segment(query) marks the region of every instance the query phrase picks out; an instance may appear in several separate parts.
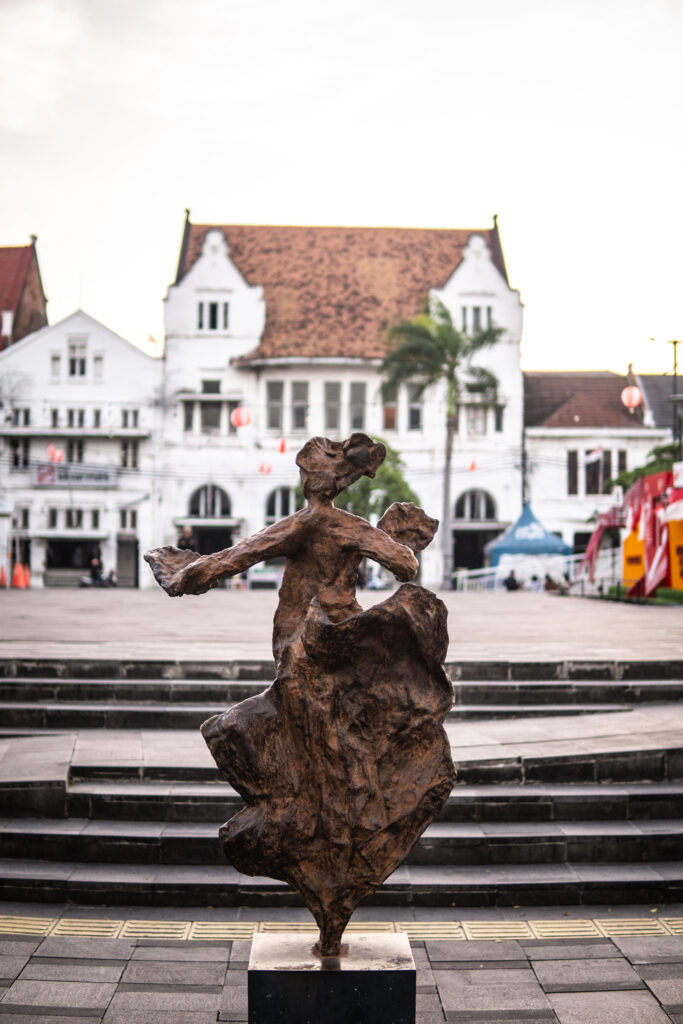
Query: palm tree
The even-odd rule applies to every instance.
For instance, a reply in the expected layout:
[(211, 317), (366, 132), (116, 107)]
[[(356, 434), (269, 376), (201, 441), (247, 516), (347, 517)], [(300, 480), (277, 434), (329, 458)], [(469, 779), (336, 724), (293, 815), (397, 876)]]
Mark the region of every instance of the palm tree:
[(443, 556), (443, 589), (452, 589), (452, 551), (451, 468), (453, 441), (457, 427), (458, 402), (464, 388), (468, 393), (480, 394), (491, 403), (496, 399), (498, 382), (495, 376), (485, 368), (471, 365), (471, 358), (481, 350), (496, 343), (502, 334), (502, 328), (489, 326), (470, 335), (456, 329), (448, 308), (441, 302), (432, 303), (428, 301), (426, 313), (409, 320), (401, 321), (389, 329), (390, 341), (398, 339), (400, 343), (385, 356), (379, 370), (385, 379), (382, 385), (382, 393), (385, 398), (401, 383), (409, 381), (416, 383), (418, 398), (429, 387), (443, 381), (447, 388), (445, 461), (444, 467), (442, 534)]

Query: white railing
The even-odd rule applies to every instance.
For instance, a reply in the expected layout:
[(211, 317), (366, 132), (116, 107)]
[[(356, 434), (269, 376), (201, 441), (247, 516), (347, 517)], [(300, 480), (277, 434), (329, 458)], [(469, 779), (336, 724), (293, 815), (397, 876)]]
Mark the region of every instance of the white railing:
[[(458, 570), (453, 574), (454, 590), (471, 592), (501, 589), (512, 568), (525, 589), (543, 589), (543, 581), (546, 571), (559, 583), (557, 576), (557, 560), (551, 569), (545, 567), (541, 561), (535, 566), (530, 561), (526, 563), (510, 564), (489, 568), (470, 570)], [(607, 591), (608, 587), (621, 582), (622, 564), (620, 549), (616, 548), (600, 551), (596, 561), (593, 581), (590, 582), (588, 565), (579, 573), (583, 555), (571, 555), (563, 559), (564, 569), (570, 579), (570, 593), (589, 595)], [(531, 586), (531, 574), (538, 576), (538, 583)]]

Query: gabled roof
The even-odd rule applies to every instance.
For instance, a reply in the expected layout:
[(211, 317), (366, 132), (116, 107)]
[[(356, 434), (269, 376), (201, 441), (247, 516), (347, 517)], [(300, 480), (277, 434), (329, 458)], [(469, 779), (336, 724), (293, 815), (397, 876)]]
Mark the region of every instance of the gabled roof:
[[(645, 403), (652, 414), (655, 427), (664, 429), (672, 427), (673, 415), (673, 407), (670, 399), (673, 394), (673, 376), (669, 374), (642, 374), (638, 373), (635, 381), (642, 389)], [(678, 392), (683, 391), (683, 378), (678, 377)]]
[(249, 284), (263, 286), (266, 309), (266, 325), (260, 345), (244, 361), (266, 358), (331, 356), (378, 358), (386, 353), (382, 335), (393, 322), (419, 314), (431, 289), (443, 287), (461, 262), (465, 245), (472, 234), (481, 234), (489, 245), (493, 262), (507, 283), (507, 277), (497, 225), (490, 229), (421, 229), (191, 224), (187, 216), (176, 280), (180, 281), (199, 257), (205, 236), (212, 229), (220, 229), (227, 240), (230, 258)]
[(69, 331), (81, 332), (96, 329), (104, 332), (117, 343), (124, 345), (133, 353), (145, 360), (159, 361), (159, 356), (150, 354), (120, 335), (82, 309), (78, 309), (54, 324), (44, 326), (28, 335), (23, 340), (21, 346), (12, 346), (0, 351), (0, 363), (6, 360), (10, 361), (17, 358), (23, 358), (23, 354), (32, 346), (41, 344), (45, 338), (51, 338), (56, 334), (64, 333), (65, 329)]
[(34, 251), (33, 245), (26, 246), (0, 247), (0, 311), (15, 311), (19, 302)]
[(526, 371), (524, 375), (524, 406), (526, 427), (571, 428), (625, 428), (642, 427), (642, 413), (638, 410), (632, 415), (621, 402), (621, 392), (629, 382), (626, 377), (606, 371), (590, 372), (554, 372)]

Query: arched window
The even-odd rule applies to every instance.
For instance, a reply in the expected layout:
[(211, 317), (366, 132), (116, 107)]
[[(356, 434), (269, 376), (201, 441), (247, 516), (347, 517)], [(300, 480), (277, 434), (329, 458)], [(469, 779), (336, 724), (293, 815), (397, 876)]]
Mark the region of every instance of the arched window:
[(199, 518), (231, 517), (231, 504), (229, 496), (223, 489), (212, 484), (207, 484), (196, 490), (191, 496), (189, 504), (189, 516)]
[(296, 493), (294, 488), (288, 487), (280, 487), (270, 493), (266, 501), (266, 515), (265, 522), (267, 526), (271, 525), (279, 520), (292, 514), (297, 510), (296, 505)]
[(494, 500), (488, 493), (482, 490), (471, 490), (463, 493), (457, 500), (455, 507), (455, 519), (472, 521), (496, 520), (496, 512)]

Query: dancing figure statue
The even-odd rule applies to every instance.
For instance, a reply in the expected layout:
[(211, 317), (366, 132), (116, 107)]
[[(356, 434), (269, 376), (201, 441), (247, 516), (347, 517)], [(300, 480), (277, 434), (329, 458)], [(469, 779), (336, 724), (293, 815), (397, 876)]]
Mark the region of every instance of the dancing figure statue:
[(332, 504), (338, 493), (363, 475), (373, 476), (386, 455), (385, 447), (359, 432), (340, 443), (317, 437), (308, 441), (296, 456), (307, 507), (221, 552), (205, 556), (167, 546), (145, 554), (159, 584), (172, 596), (200, 594), (263, 560), (285, 556), (285, 568), (272, 635), (277, 678), (267, 690), (206, 721), (200, 729), (223, 776), (243, 798), (246, 806), (221, 827), (219, 835), (226, 857), (240, 872), (285, 880), (299, 892), (321, 930), (316, 947), (321, 956), (340, 955), (343, 930), (359, 902), (374, 891), (401, 863), (448, 796), (456, 775), (443, 722), (454, 696), (443, 666), (448, 641), (445, 606), (431, 591), (407, 582), (383, 602), (363, 611), (356, 598), (357, 572), (362, 558), (374, 559), (402, 581), (414, 579), (419, 568), (415, 554), (431, 542), (439, 523), (408, 502), (391, 505), (376, 527)]

